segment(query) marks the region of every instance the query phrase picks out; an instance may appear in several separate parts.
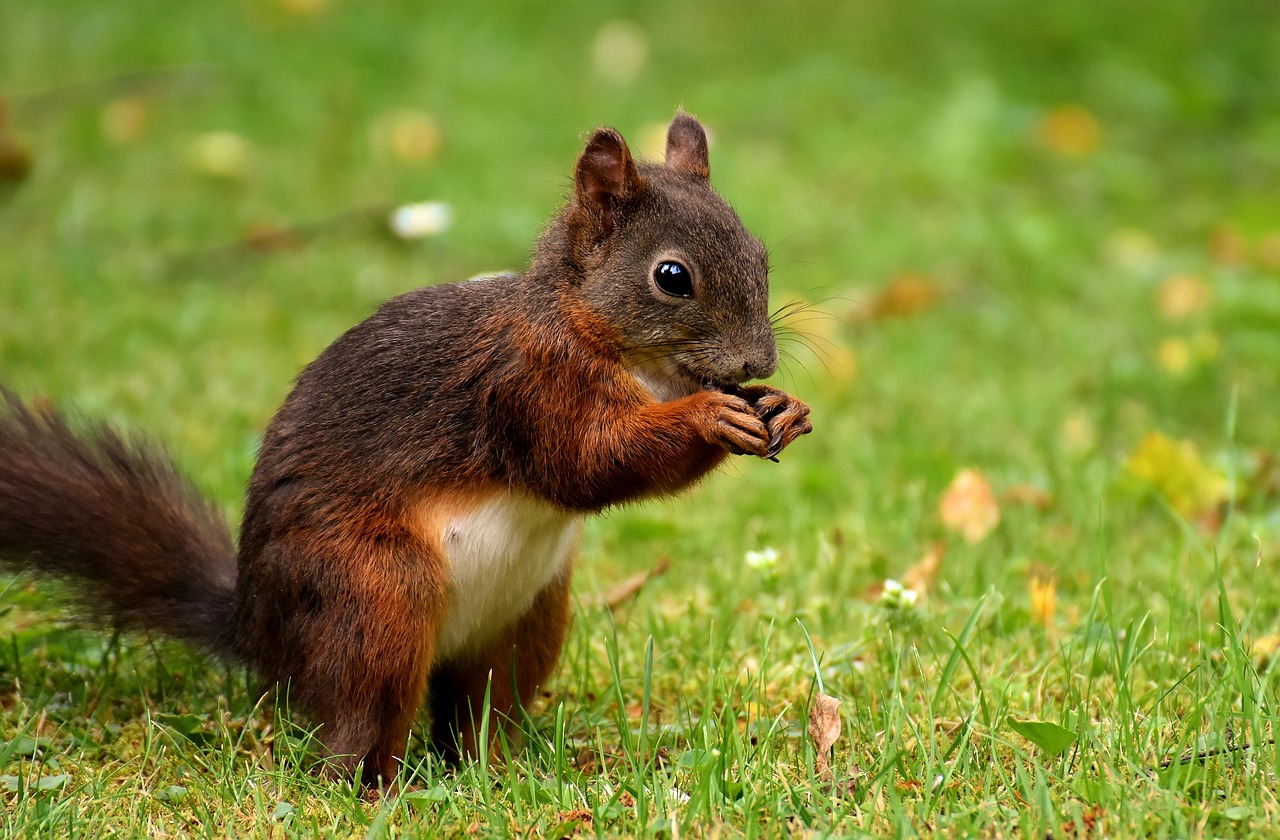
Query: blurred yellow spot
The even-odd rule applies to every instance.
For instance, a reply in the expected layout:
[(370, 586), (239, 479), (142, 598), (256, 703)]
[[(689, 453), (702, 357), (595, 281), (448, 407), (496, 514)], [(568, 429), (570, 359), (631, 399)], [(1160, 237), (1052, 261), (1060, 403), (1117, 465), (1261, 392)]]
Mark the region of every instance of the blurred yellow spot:
[(637, 24), (628, 20), (614, 20), (603, 25), (595, 36), (591, 50), (592, 65), (596, 74), (607, 81), (619, 84), (627, 84), (635, 80), (645, 67), (649, 53), (649, 39), (644, 30)]
[(1259, 243), (1258, 252), (1259, 260), (1263, 267), (1271, 269), (1280, 269), (1280, 232), (1274, 232), (1265, 235)]
[(1159, 365), (1165, 372), (1176, 376), (1184, 374), (1190, 366), (1192, 354), (1189, 344), (1183, 338), (1171, 337), (1161, 341), (1157, 350), (1157, 360)]
[(1256, 668), (1260, 671), (1266, 669), (1275, 659), (1277, 654), (1280, 650), (1280, 633), (1271, 633), (1258, 638), (1252, 643), (1250, 651)]
[(968, 543), (976, 544), (986, 537), (999, 523), (1000, 513), (996, 497), (983, 473), (976, 469), (968, 468), (959, 472), (944, 492), (939, 503), (939, 514), (943, 524), (950, 531), (961, 534)]
[(188, 152), (189, 161), (196, 170), (207, 176), (230, 180), (241, 179), (247, 175), (252, 154), (251, 144), (240, 135), (229, 131), (218, 131), (197, 135), (191, 142)]
[(1028, 572), (1028, 589), (1030, 598), (1031, 616), (1038, 623), (1047, 629), (1052, 626), (1056, 610), (1056, 575), (1053, 570), (1039, 563), (1033, 563)]
[(1246, 261), (1248, 254), (1248, 242), (1240, 232), (1229, 226), (1224, 226), (1217, 229), (1211, 236), (1209, 246), (1210, 252), (1216, 261), (1225, 265), (1238, 265)]
[(1101, 126), (1096, 117), (1083, 106), (1074, 104), (1057, 107), (1042, 118), (1039, 127), (1040, 139), (1050, 150), (1064, 157), (1083, 157), (1096, 151), (1101, 142)]
[(432, 115), (424, 111), (406, 108), (397, 108), (385, 112), (376, 119), (371, 130), (373, 144), (375, 149), (401, 162), (411, 164), (424, 164), (435, 158), (443, 144), (443, 137), (436, 121)]
[(1212, 299), (1212, 289), (1198, 276), (1187, 274), (1174, 274), (1167, 278), (1160, 286), (1157, 293), (1157, 308), (1164, 317), (1170, 320), (1181, 320), (1200, 312), (1208, 306)]
[(1178, 512), (1188, 517), (1194, 517), (1215, 507), (1230, 498), (1230, 483), (1227, 478), (1203, 462), (1194, 443), (1188, 440), (1176, 440), (1154, 430), (1144, 438), (1125, 463), (1126, 469), (1134, 475), (1150, 483)]
[(1154, 239), (1144, 231), (1132, 228), (1121, 228), (1111, 233), (1104, 246), (1104, 252), (1108, 261), (1114, 265), (1131, 270), (1143, 270), (1153, 267), (1159, 255), (1158, 246)]
[(110, 142), (116, 145), (126, 145), (139, 139), (145, 131), (149, 121), (150, 111), (148, 104), (143, 98), (135, 96), (124, 96), (116, 99), (107, 104), (103, 110), (100, 122), (103, 135)]
[(324, 10), (328, 5), (328, 0), (278, 0), (281, 9), (291, 14), (302, 16), (314, 15)]
[(1096, 445), (1096, 431), (1093, 421), (1084, 410), (1076, 410), (1066, 417), (1063, 422), (1061, 432), (1061, 438), (1064, 446), (1068, 452), (1075, 454), (1082, 454), (1092, 450)]

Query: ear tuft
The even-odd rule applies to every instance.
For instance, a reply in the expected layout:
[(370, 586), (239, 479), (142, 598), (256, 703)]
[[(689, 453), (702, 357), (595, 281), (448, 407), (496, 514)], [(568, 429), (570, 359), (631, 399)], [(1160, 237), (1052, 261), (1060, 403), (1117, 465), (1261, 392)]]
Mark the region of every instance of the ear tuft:
[(668, 128), (665, 157), (665, 163), (668, 168), (679, 173), (695, 176), (705, 180), (710, 178), (707, 136), (701, 123), (695, 117), (679, 110)]
[(620, 133), (610, 128), (599, 128), (592, 134), (576, 165), (575, 186), (579, 201), (602, 223), (602, 236), (608, 236), (616, 225), (620, 205), (634, 196), (638, 189), (639, 179), (628, 146)]

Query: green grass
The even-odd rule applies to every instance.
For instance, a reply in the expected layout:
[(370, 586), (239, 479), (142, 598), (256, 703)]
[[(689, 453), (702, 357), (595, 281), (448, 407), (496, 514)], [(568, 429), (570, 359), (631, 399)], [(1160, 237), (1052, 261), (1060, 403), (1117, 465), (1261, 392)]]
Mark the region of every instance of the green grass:
[[(1225, 2), (816, 4), (557, 4), (557, 8), (336, 2), (314, 16), (289, 15), (273, 0), (220, 4), (0, 0), (0, 83), (13, 135), (36, 156), (30, 179), (0, 192), (0, 382), (165, 440), (198, 483), (236, 519), (259, 435), (299, 368), (382, 300), (411, 287), (521, 266), (540, 226), (561, 200), (583, 132), (610, 123), (636, 142), (682, 104), (711, 126), (713, 180), (772, 250), (775, 303), (803, 296), (831, 316), (798, 322), (818, 351), (800, 349), (778, 381), (813, 405), (816, 430), (774, 463), (737, 461), (682, 499), (617, 510), (589, 524), (576, 577), (577, 618), (561, 667), (507, 755), (451, 770), (413, 738), (407, 795), (374, 801), (308, 773), (308, 735), (247, 690), (245, 678), (173, 644), (72, 629), (51, 586), (20, 576), (0, 595), (0, 827), (11, 836), (446, 836), (455, 834), (718, 836), (838, 833), (1063, 836), (1088, 824), (1104, 835), (1271, 836), (1280, 817), (1275, 778), (1276, 675), (1254, 645), (1280, 630), (1280, 488), (1280, 191), (1280, 15), (1260, 2)], [(380, 231), (376, 213), (325, 225), (298, 251), (227, 249), (256, 224), (312, 224), (363, 208), (428, 198), (450, 203), (456, 223), (444, 236), (407, 246)], [(1180, 511), (1123, 466), (1153, 431), (1194, 443), (1209, 469), (1235, 480), (1227, 502)], [(1029, 483), (1050, 496), (1047, 508), (1004, 502), (998, 529), (974, 545), (943, 529), (937, 504), (955, 473), (980, 468), (999, 494)], [(432, 113), (444, 136), (439, 156), (420, 166), (398, 160), (370, 139), (381, 116), (397, 107)], [(625, 17), (648, 34), (648, 61), (632, 82), (612, 81), (593, 70), (590, 47), (602, 25)], [(947, 547), (939, 582), (913, 610), (894, 609), (862, 597), (873, 583), (901, 575), (940, 539)], [(912, 317), (868, 322), (854, 313), (901, 273), (926, 276), (941, 293), (937, 305)], [(816, 686), (843, 701), (833, 787), (817, 775), (805, 723)], [(209, 178), (189, 163), (193, 137), (226, 129), (253, 144), (240, 180)], [(1070, 103), (1086, 107), (1102, 130), (1094, 152), (1057, 154), (1040, 137), (1045, 116)], [(1156, 290), (1177, 272), (1201, 277), (1213, 297), (1181, 321), (1160, 315)], [(142, 99), (150, 117), (137, 139), (115, 144), (102, 133), (103, 109), (122, 95)], [(600, 592), (667, 555), (672, 569), (614, 614), (599, 606)], [(1048, 755), (1011, 729), (1008, 718), (1057, 722), (1078, 736), (1062, 755)], [(1056, 573), (1057, 609), (1045, 627), (1033, 612), (1027, 573), (1036, 565)], [(747, 551), (777, 549), (772, 571), (746, 566)], [(1192, 348), (1186, 369), (1169, 369), (1180, 347)], [(126, 74), (167, 67), (144, 84)]]

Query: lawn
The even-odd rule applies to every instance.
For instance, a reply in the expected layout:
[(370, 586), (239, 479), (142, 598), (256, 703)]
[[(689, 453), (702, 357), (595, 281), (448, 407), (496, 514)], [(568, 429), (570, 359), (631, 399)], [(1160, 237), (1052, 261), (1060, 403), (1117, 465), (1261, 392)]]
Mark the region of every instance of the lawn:
[[(753, 836), (851, 834), (1273, 836), (1279, 824), (1276, 670), (1267, 668), (1280, 645), (1280, 11), (1250, 0), (1083, 3), (624, 3), (492, 4), (254, 0), (229, 3), (0, 1), (0, 382), (20, 393), (160, 439), (235, 523), (260, 434), (301, 366), (385, 299), (414, 287), (522, 267), (541, 226), (563, 200), (582, 138), (597, 124), (615, 125), (644, 153), (680, 104), (710, 126), (713, 182), (771, 249), (773, 305), (805, 301), (778, 383), (812, 404), (815, 429), (774, 463), (739, 458), (683, 498), (615, 510), (588, 524), (575, 577), (576, 620), (558, 672), (524, 720), (525, 737), (484, 761), (451, 768), (414, 736), (402, 795), (374, 798), (309, 773), (309, 734), (250, 690), (244, 675), (169, 642), (77, 629), (52, 585), (24, 576), (0, 581), (0, 829), (7, 836)], [(404, 242), (384, 222), (394, 205), (443, 201), (452, 223), (436, 236)], [(808, 721), (822, 694), (838, 699), (841, 730), (829, 752), (814, 745)], [(669, 569), (623, 597), (616, 586), (669, 560)], [(14, 143), (33, 161), (18, 178)]]

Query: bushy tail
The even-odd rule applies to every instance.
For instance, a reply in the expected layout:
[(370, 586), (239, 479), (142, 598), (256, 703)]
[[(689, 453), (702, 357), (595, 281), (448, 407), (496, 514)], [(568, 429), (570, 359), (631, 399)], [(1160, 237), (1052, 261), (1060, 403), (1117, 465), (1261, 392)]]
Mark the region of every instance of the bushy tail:
[(185, 480), (162, 452), (137, 440), (127, 440), (103, 424), (75, 434), (55, 411), (28, 408), (10, 392), (0, 390), (0, 566), (9, 571), (30, 570), (67, 579), (92, 617), (119, 628), (155, 630), (183, 639), (220, 655), (234, 655), (234, 633), (229, 621), (235, 577), (235, 554), (228, 527), (217, 511)]

